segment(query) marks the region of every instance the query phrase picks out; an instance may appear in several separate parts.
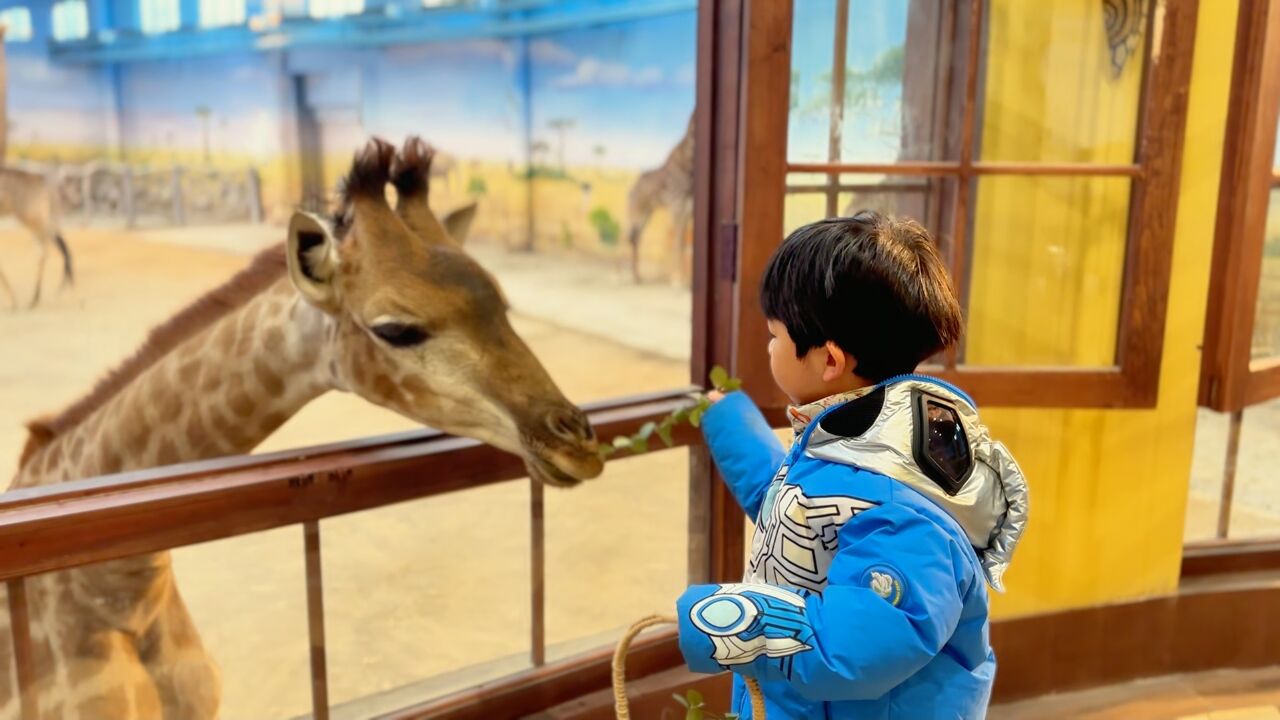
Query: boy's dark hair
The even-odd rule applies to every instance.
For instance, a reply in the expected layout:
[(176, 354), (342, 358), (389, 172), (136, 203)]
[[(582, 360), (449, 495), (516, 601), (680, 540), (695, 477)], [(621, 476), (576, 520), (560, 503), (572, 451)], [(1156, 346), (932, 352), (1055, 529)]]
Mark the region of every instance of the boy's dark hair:
[(873, 211), (862, 211), (852, 217), (826, 219), (798, 228), (777, 248), (762, 277), (760, 300), (766, 318), (783, 322), (795, 344), (798, 357), (830, 340), (856, 358), (856, 375), (874, 382), (913, 371), (923, 360), (957, 342), (962, 332), (962, 314), (947, 271), (928, 232), (914, 220), (890, 218)]

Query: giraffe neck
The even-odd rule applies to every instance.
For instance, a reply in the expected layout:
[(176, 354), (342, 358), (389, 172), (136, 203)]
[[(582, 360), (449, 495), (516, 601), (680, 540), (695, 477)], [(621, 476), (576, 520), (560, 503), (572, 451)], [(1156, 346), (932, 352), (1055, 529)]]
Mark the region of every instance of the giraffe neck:
[(336, 386), (329, 350), (333, 321), (303, 301), (286, 278), (282, 280), (175, 348), (79, 425), (62, 434), (26, 466), (14, 486), (41, 485), (111, 473), (230, 455), (247, 453), (311, 400)]

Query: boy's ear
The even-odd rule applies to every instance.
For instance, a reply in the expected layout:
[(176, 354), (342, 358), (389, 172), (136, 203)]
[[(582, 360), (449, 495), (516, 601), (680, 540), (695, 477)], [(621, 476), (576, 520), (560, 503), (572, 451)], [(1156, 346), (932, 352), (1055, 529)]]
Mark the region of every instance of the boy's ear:
[(832, 341), (828, 341), (824, 346), (826, 361), (823, 373), (823, 382), (831, 382), (852, 373), (856, 367), (856, 359)]

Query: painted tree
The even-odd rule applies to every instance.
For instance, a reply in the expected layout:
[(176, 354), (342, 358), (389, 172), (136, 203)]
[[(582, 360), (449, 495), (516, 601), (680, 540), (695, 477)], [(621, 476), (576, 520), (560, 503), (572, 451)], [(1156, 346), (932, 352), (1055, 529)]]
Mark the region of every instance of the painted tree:
[(548, 127), (558, 133), (558, 162), (561, 174), (566, 171), (565, 155), (566, 141), (566, 132), (576, 126), (576, 122), (572, 119), (568, 118), (555, 118), (547, 122)]
[(210, 120), (212, 116), (212, 110), (207, 106), (201, 105), (194, 110), (201, 123), (203, 147), (203, 160), (205, 165), (209, 165), (211, 161), (210, 136)]

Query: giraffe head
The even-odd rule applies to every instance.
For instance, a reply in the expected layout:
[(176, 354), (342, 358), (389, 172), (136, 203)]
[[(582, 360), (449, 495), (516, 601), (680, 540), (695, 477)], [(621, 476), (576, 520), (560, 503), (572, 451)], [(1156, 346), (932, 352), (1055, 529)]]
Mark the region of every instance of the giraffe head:
[[(290, 280), (306, 301), (331, 317), (328, 351), (336, 384), (380, 405), (446, 432), (471, 437), (522, 456), (531, 475), (552, 485), (571, 485), (602, 472), (595, 436), (584, 414), (564, 397), (544, 368), (509, 324), (506, 301), (494, 278), (464, 252), (460, 245), (474, 211), (474, 205), (454, 213), (441, 224), (426, 204), (432, 151), (420, 140), (412, 137), (400, 151), (376, 138), (357, 153), (344, 184), (341, 208), (332, 220), (299, 211), (291, 220), (287, 249)], [(388, 182), (398, 190), (394, 209), (385, 196)]]

